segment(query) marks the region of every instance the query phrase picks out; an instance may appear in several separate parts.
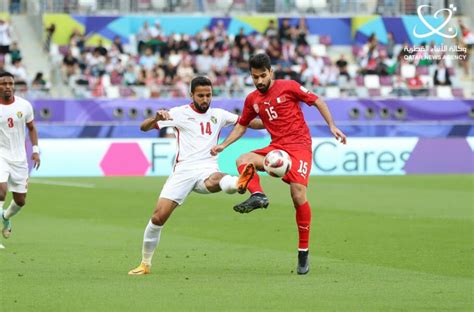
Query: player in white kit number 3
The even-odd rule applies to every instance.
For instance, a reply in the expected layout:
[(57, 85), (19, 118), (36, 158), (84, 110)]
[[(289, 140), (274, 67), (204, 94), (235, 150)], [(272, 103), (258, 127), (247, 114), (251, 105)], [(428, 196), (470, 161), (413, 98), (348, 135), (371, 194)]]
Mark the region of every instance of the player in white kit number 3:
[[(255, 168), (253, 164), (248, 165), (238, 177), (228, 175), (219, 171), (217, 157), (210, 154), (210, 150), (218, 141), (220, 132), (223, 127), (235, 125), (239, 116), (222, 109), (210, 107), (212, 96), (212, 83), (207, 77), (195, 77), (191, 82), (191, 96), (194, 103), (172, 108), (168, 111), (162, 110), (157, 112), (155, 117), (146, 119), (141, 126), (142, 131), (167, 127), (174, 127), (177, 139), (177, 150), (175, 163), (173, 171), (163, 187), (154, 212), (145, 230), (142, 249), (142, 260), (140, 265), (128, 273), (132, 275), (141, 275), (150, 273), (151, 262), (154, 251), (159, 243), (161, 231), (163, 226), (175, 208), (183, 203), (186, 197), (193, 191), (204, 194), (213, 193), (221, 191), (231, 194), (236, 192), (245, 193), (249, 182), (255, 173)], [(263, 123), (258, 119), (253, 119), (249, 126), (254, 129), (263, 129)]]
[(32, 159), (37, 170), (40, 165), (40, 160), (38, 144), (38, 136), (36, 128), (34, 124), (34, 117), (32, 105), (26, 100), (13, 94), (15, 85), (14, 76), (7, 72), (1, 72), (0, 75), (0, 207), (3, 207), (6, 195), (8, 191), (12, 192), (13, 198), (7, 209), (2, 210), (1, 220), (3, 225), (2, 233), (4, 238), (9, 238), (12, 232), (12, 225), (11, 218), (18, 213), (25, 204), (27, 190), (28, 176), (29, 176), (26, 150), (25, 147), (25, 128), (28, 129), (30, 139), (33, 147)]

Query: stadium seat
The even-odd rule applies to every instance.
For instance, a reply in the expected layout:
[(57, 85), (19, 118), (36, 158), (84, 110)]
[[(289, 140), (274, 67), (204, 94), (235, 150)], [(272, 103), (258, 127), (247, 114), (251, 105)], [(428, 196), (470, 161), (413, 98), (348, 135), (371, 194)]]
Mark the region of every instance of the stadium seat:
[(168, 2), (167, 1), (159, 0), (151, 0), (151, 4), (153, 9), (156, 10), (163, 11), (167, 8), (168, 4)]
[(393, 81), (392, 80), (392, 76), (380, 76), (380, 85), (383, 86), (392, 86)]
[(449, 86), (437, 86), (436, 89), (436, 96), (440, 98), (446, 99), (453, 98), (453, 93), (452, 95), (451, 87)]
[(330, 58), (328, 56), (324, 56), (322, 57), (324, 64), (324, 65), (329, 66), (327, 65), (331, 65), (331, 63), (332, 63)]
[(387, 97), (392, 97), (393, 93), (392, 95), (393, 88), (390, 86), (382, 86), (380, 89), (380, 96)]
[(151, 5), (151, 0), (138, 0), (137, 3), (137, 8), (140, 9), (149, 10)]
[(359, 54), (362, 48), (362, 47), (357, 45), (353, 45), (352, 48), (352, 53), (354, 57), (357, 57)]
[(119, 87), (120, 96), (123, 97), (129, 97), (133, 95), (134, 94), (133, 90), (129, 87), (121, 87), (120, 89)]
[(327, 8), (327, 5), (326, 0), (295, 0), (294, 2), (296, 7), (299, 12), (314, 12), (317, 10), (319, 10)]
[(452, 88), (452, 95), (456, 98), (464, 98), (464, 92), (462, 88)]
[(368, 93), (371, 98), (374, 97), (379, 97), (381, 96), (381, 92), (379, 88), (370, 88), (369, 90), (368, 88)]
[(417, 66), (416, 69), (416, 74), (421, 75), (429, 75), (429, 67), (427, 66)]
[(106, 74), (102, 76), (102, 86), (106, 88), (112, 85), (111, 80), (111, 79), (110, 75)]
[(319, 56), (326, 56), (327, 54), (327, 50), (325, 45), (321, 44), (317, 44), (312, 46), (311, 47), (311, 52), (313, 55), (315, 54)]
[(120, 97), (120, 90), (118, 86), (110, 86), (106, 88), (105, 87), (106, 95), (107, 97), (113, 99), (121, 98)]
[(122, 84), (123, 76), (118, 73), (114, 71), (111, 73), (110, 80), (111, 84), (114, 85), (120, 85)]
[(67, 45), (63, 45), (59, 46), (59, 53), (64, 56), (66, 55), (69, 50), (69, 46)]
[(364, 86), (364, 77), (362, 76), (356, 76), (355, 78), (356, 84), (359, 88), (360, 87)]
[(339, 98), (341, 94), (340, 91), (341, 90), (337, 87), (332, 86), (330, 87), (326, 87), (325, 90), (325, 97), (330, 98)]
[(356, 89), (356, 93), (357, 97), (365, 99), (369, 98), (369, 93), (367, 88), (363, 87), (359, 87), (357, 88)]
[(365, 75), (364, 78), (364, 85), (369, 89), (376, 89), (380, 88), (380, 80), (378, 75)]
[(401, 67), (401, 76), (406, 79), (412, 78), (415, 77), (416, 72), (416, 68), (414, 65), (408, 64), (403, 64)]
[(324, 35), (323, 35), (319, 37), (319, 43), (324, 45), (327, 46), (331, 45), (332, 41), (330, 36)]
[(428, 87), (432, 87), (433, 85), (433, 77), (432, 77), (428, 75), (422, 75), (421, 74), (420, 79), (423, 83), (424, 85)]

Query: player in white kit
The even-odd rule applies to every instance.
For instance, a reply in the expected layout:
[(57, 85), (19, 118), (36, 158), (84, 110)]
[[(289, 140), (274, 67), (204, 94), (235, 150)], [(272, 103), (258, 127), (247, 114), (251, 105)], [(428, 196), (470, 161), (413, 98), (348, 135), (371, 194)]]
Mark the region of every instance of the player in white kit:
[(25, 146), (25, 129), (28, 129), (29, 136), (33, 147), (32, 159), (34, 163), (34, 167), (38, 169), (40, 165), (40, 160), (38, 144), (38, 136), (36, 128), (34, 124), (34, 117), (32, 105), (26, 100), (13, 94), (15, 85), (14, 76), (6, 71), (0, 74), (0, 207), (3, 207), (7, 191), (12, 192), (13, 198), (7, 209), (2, 210), (1, 220), (3, 225), (2, 233), (4, 238), (9, 238), (12, 231), (12, 225), (11, 218), (18, 213), (25, 204), (27, 191), (28, 175), (29, 177), (28, 169), (27, 156)]
[[(207, 77), (196, 77), (191, 82), (191, 96), (193, 103), (173, 108), (169, 111), (161, 110), (157, 112), (155, 117), (146, 119), (140, 127), (144, 131), (166, 127), (173, 127), (175, 131), (177, 140), (177, 152), (173, 171), (163, 187), (154, 212), (145, 230), (142, 251), (142, 260), (140, 265), (128, 273), (132, 275), (141, 275), (150, 273), (151, 262), (153, 254), (160, 240), (161, 229), (175, 208), (183, 203), (186, 197), (193, 191), (204, 194), (213, 193), (221, 191), (231, 194), (237, 191), (242, 194), (246, 192), (247, 186), (256, 171), (253, 165), (247, 166), (239, 177), (230, 176), (219, 171), (217, 157), (210, 154), (210, 150), (218, 141), (220, 132), (223, 127), (235, 125), (238, 119), (237, 115), (218, 108), (210, 108), (212, 96), (212, 83)], [(254, 119), (249, 126), (254, 129), (262, 129), (264, 124), (258, 119)]]

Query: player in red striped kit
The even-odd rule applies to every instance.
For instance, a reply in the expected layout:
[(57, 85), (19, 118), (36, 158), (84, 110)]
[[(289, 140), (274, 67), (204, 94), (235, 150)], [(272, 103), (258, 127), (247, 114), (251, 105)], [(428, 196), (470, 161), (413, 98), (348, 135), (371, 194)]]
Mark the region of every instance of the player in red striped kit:
[[(236, 162), (240, 173), (248, 163), (253, 163), (258, 170), (263, 170), (263, 160), (265, 155), (275, 149), (285, 150), (290, 156), (292, 160), (291, 170), (281, 179), (290, 185), (291, 195), (296, 212), (296, 219), (299, 235), (297, 274), (306, 274), (309, 270), (309, 238), (311, 218), (311, 210), (306, 194), (312, 162), (312, 139), (299, 103), (303, 102), (316, 107), (327, 123), (331, 132), (342, 144), (346, 144), (346, 137), (343, 132), (336, 127), (328, 108), (324, 101), (293, 80), (272, 80), (273, 73), (269, 57), (265, 54), (258, 54), (251, 57), (249, 61), (250, 72), (257, 90), (253, 91), (246, 98), (242, 114), (237, 124), (223, 143), (215, 146), (211, 149), (211, 154), (215, 155), (237, 140), (245, 133), (250, 121), (259, 116), (272, 139), (269, 146), (241, 155)], [(250, 198), (234, 207), (235, 212), (247, 213), (259, 208), (267, 208), (269, 202), (260, 184), (259, 178), (256, 173), (247, 188), (251, 193)]]

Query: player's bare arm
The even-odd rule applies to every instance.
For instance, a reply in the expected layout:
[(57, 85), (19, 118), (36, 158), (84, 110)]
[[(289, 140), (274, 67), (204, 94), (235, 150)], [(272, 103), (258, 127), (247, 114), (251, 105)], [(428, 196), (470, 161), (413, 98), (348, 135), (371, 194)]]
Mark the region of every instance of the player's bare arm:
[(253, 129), (257, 129), (257, 130), (261, 129), (265, 129), (263, 122), (258, 118), (254, 118), (249, 124), (249, 128)]
[(27, 128), (29, 132), (30, 141), (31, 141), (33, 148), (33, 152), (31, 157), (34, 163), (34, 168), (37, 169), (40, 167), (40, 157), (38, 147), (38, 135), (37, 130), (33, 121), (26, 123)]
[(339, 129), (337, 128), (327, 105), (321, 98), (318, 98), (314, 104), (317, 108), (325, 120), (329, 127), (331, 132), (337, 140), (341, 142), (342, 144), (346, 144), (347, 138), (346, 140), (346, 135)]
[(164, 110), (158, 110), (153, 118), (148, 118), (143, 121), (140, 127), (141, 131), (145, 131), (144, 132), (154, 129), (155, 124), (159, 121), (168, 120), (172, 120), (172, 119), (168, 111)]
[(228, 146), (235, 142), (236, 141), (246, 133), (247, 127), (241, 125), (237, 123), (229, 135), (224, 141), (224, 142), (218, 145), (214, 146), (211, 150), (211, 155), (215, 156), (216, 155), (221, 152)]

